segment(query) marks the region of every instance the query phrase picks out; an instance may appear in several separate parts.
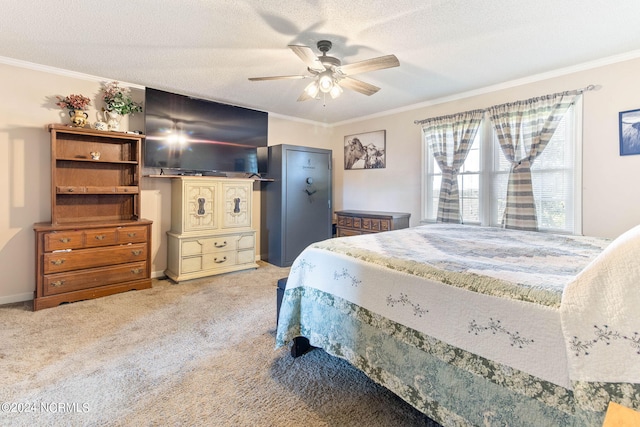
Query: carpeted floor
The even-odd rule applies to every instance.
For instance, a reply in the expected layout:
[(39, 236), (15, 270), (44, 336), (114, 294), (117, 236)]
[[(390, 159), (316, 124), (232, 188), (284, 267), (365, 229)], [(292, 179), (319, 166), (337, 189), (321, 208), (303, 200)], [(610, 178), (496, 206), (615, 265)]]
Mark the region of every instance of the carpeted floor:
[(316, 349), (297, 359), (292, 359), (287, 348), (274, 349), (276, 280), (288, 274), (288, 270), (261, 262), (258, 269), (178, 283), (155, 279), (153, 289), (125, 293), (32, 312), (31, 302), (0, 306), (0, 370), (2, 378), (0, 389), (0, 426), (82, 425), (87, 426), (183, 426), (429, 426), (436, 425), (425, 416), (342, 360)]

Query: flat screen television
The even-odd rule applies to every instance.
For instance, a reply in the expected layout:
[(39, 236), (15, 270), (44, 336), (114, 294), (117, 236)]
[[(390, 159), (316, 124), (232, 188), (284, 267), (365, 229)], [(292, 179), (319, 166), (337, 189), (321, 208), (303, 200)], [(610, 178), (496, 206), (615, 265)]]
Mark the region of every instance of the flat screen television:
[(174, 174), (224, 174), (230, 172), (252, 174), (258, 174), (257, 147), (267, 147), (268, 113), (236, 106), (191, 97), (146, 87), (145, 96), (145, 135), (143, 164), (146, 167), (172, 170)]

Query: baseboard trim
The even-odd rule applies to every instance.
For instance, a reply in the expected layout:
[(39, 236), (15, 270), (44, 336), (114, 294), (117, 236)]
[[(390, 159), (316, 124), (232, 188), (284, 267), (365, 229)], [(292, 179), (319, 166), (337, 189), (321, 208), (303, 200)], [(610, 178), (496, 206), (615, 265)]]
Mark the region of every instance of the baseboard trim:
[(0, 305), (10, 304), (12, 303), (23, 302), (33, 300), (34, 296), (34, 292), (27, 292), (29, 293), (24, 293), (0, 297)]

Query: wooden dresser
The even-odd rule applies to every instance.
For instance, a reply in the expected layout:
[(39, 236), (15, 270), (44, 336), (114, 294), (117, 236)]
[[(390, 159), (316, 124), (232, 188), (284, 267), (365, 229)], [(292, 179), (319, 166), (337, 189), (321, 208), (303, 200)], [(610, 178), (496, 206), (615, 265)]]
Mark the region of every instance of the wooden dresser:
[(65, 303), (109, 295), (130, 290), (151, 288), (151, 221), (140, 219), (140, 168), (142, 135), (102, 131), (54, 124), (48, 126), (51, 136), (51, 223), (39, 223), (34, 225), (36, 241), (36, 286), (33, 309), (37, 310)]
[(176, 282), (212, 275), (258, 267), (255, 261), (256, 245), (256, 232), (252, 227), (252, 202), (253, 180), (242, 178), (178, 177), (172, 179), (172, 196), (171, 229), (168, 233), (168, 267), (164, 274)]
[(336, 226), (336, 236), (338, 237), (381, 232), (400, 229), (409, 227), (410, 213), (351, 210), (335, 211), (337, 223)]

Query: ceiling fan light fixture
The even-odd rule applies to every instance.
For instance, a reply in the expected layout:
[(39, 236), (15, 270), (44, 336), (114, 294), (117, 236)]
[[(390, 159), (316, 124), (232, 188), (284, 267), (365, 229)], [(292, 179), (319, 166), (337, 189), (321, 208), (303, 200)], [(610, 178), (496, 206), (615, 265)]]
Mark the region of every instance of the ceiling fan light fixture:
[(342, 94), (343, 90), (338, 83), (334, 83), (333, 86), (329, 92), (333, 100), (334, 99), (338, 97)]
[(310, 83), (310, 84), (306, 86), (305, 91), (309, 97), (314, 98), (319, 94), (320, 88), (318, 84), (318, 82), (314, 81)]
[(332, 89), (334, 86), (334, 80), (331, 71), (325, 71), (319, 75), (318, 80), (319, 89), (324, 93), (329, 93)]

